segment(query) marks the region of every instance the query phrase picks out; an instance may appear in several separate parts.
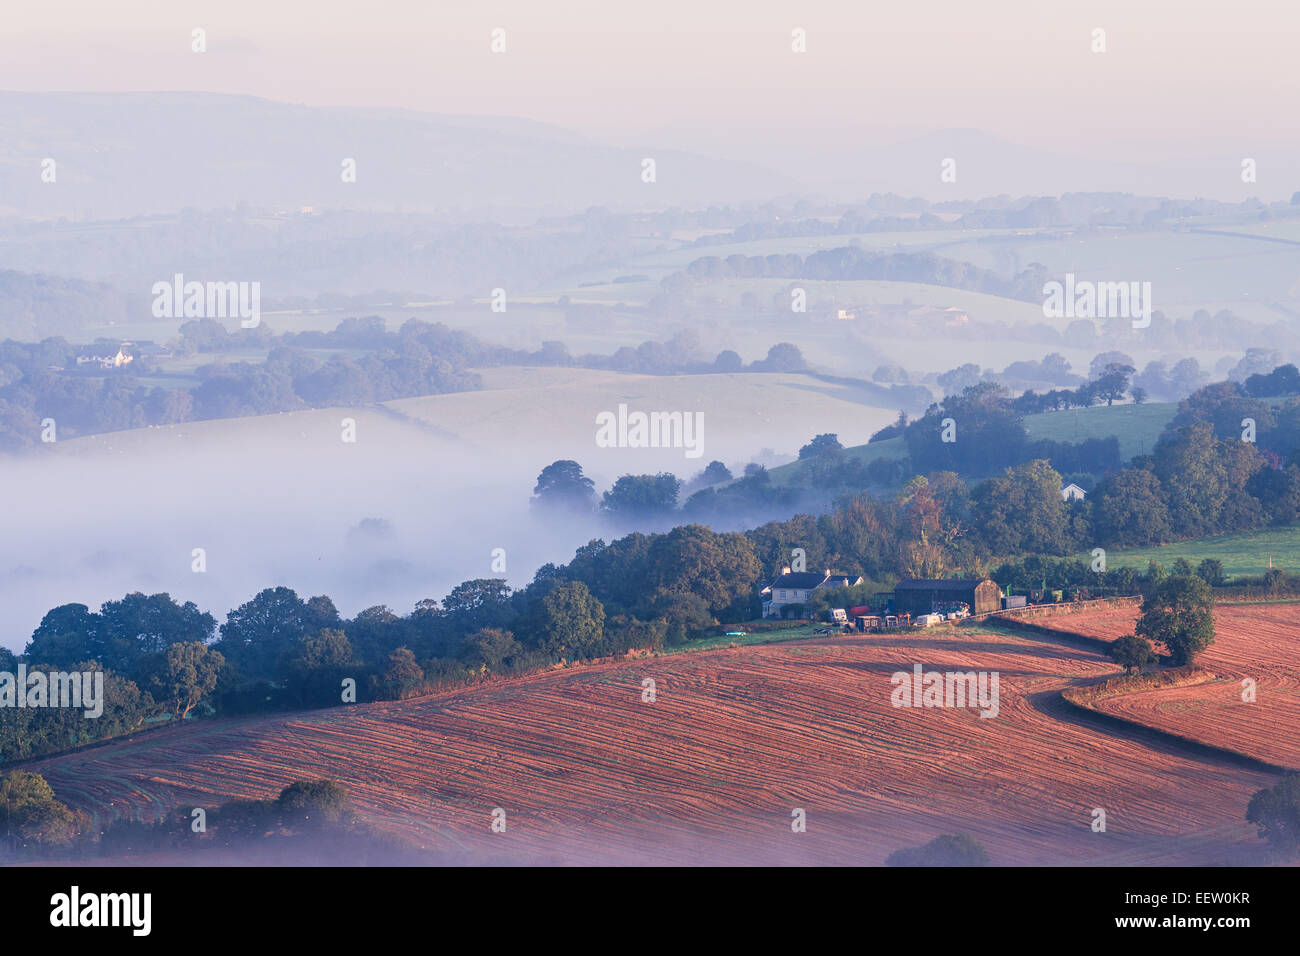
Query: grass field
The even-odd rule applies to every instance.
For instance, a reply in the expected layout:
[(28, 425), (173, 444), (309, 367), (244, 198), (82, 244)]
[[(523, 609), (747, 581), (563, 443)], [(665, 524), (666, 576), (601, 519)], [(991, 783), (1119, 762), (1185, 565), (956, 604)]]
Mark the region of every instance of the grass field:
[[(96, 449), (122, 455), (206, 442), (258, 445), (337, 439), (342, 415), (356, 418), (368, 441), (398, 450), (430, 444), (504, 466), (527, 460), (533, 472), (556, 458), (574, 457), (592, 473), (613, 478), (620, 474), (666, 469), (686, 478), (703, 469), (715, 457), (737, 468), (765, 448), (790, 455), (825, 427), (859, 443), (894, 418), (895, 410), (874, 406), (872, 395), (850, 385), (831, 384), (799, 373), (753, 373), (657, 376), (557, 367), (504, 367), (479, 370), (485, 386), (480, 390), (398, 400), (357, 409), (323, 409), (137, 429), (59, 442), (49, 453), (81, 455)], [(702, 412), (704, 424), (699, 457), (687, 457), (685, 448), (601, 448), (595, 444), (597, 412), (615, 412), (621, 403), (631, 410)]]
[[(1119, 438), (1121, 454), (1126, 461), (1134, 455), (1151, 452), (1163, 429), (1176, 412), (1177, 406), (1171, 402), (1157, 404), (1104, 406), (1024, 416), (1024, 423), (1030, 440), (1047, 439), (1071, 443), (1114, 435)], [(874, 443), (846, 447), (846, 455), (866, 463), (879, 458), (908, 459), (908, 453), (902, 438), (893, 438)], [(778, 484), (800, 483), (806, 478), (807, 465), (803, 462), (793, 462), (769, 470), (772, 481)]]
[(1177, 412), (1177, 403), (1150, 403), (1141, 405), (1129, 404), (1052, 412), (1024, 416), (1024, 422), (1029, 439), (1076, 443), (1089, 439), (1115, 436), (1119, 439), (1121, 455), (1125, 461), (1136, 455), (1151, 453), (1162, 431)]
[(1300, 525), (1285, 528), (1264, 530), (1197, 539), (1154, 547), (1107, 550), (1107, 565), (1113, 568), (1127, 566), (1144, 569), (1152, 559), (1168, 567), (1179, 558), (1184, 558), (1194, 566), (1202, 559), (1213, 558), (1222, 561), (1228, 576), (1246, 575), (1255, 576), (1262, 575), (1270, 565), (1300, 574)]
[(1207, 302), (1244, 303), (1294, 298), (1293, 288), (1300, 273), (1300, 247), (1262, 241), (1234, 226), (1211, 226), (1226, 232), (1238, 230), (1239, 236), (1186, 232), (1156, 232), (1061, 238), (1025, 237), (1024, 241), (971, 241), (945, 249), (943, 254), (987, 268), (1005, 268), (1009, 262), (1021, 268), (1032, 262), (1042, 263), (1056, 276), (1072, 271), (1080, 279), (1104, 281), (1151, 281), (1153, 307), (1177, 316), (1190, 315), (1191, 311)]
[[(878, 459), (908, 459), (909, 455), (902, 438), (892, 438), (878, 442), (845, 448), (846, 457), (858, 460), (865, 464)], [(784, 485), (805, 483), (807, 479), (808, 464), (803, 461), (796, 461), (769, 469), (771, 482), (777, 485)]]
[[(873, 396), (852, 386), (826, 383), (801, 374), (763, 373), (655, 376), (578, 369), (507, 368), (483, 370), (485, 390), (389, 402), (388, 406), (402, 414), (449, 431), (482, 448), (511, 442), (518, 448), (537, 446), (553, 458), (574, 457), (592, 470), (605, 465), (621, 474), (640, 468), (666, 467), (680, 474), (695, 473), (716, 457), (732, 465), (749, 460), (764, 447), (790, 455), (820, 431), (830, 429), (861, 443), (896, 415), (892, 409), (878, 407)], [(621, 402), (633, 410), (702, 412), (704, 416), (703, 455), (689, 460), (680, 449), (598, 448), (595, 443), (595, 414), (616, 410)]]

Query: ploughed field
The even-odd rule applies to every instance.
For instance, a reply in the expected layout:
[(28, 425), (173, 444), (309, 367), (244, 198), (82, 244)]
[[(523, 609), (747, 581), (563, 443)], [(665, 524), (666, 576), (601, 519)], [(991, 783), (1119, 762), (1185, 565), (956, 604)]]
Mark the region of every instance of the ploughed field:
[[(890, 851), (923, 843), (942, 833), (967, 832), (983, 842), (996, 864), (1201, 864), (1259, 861), (1259, 841), (1243, 816), (1250, 794), (1277, 778), (1142, 731), (1106, 727), (1064, 704), (1059, 691), (1117, 673), (1113, 664), (1093, 650), (970, 627), (943, 627), (901, 635), (840, 637), (572, 667), (404, 702), (361, 704), (291, 715), (200, 722), (34, 763), (61, 799), (99, 815), (149, 816), (175, 806), (212, 806), (233, 797), (270, 798), (294, 778), (329, 777), (345, 785), (366, 820), (453, 860), (548, 862), (882, 863)], [(974, 708), (894, 708), (890, 675), (919, 663), (928, 671), (996, 671), (999, 675), (999, 713), (983, 719)], [(1091, 832), (1094, 807), (1107, 811), (1107, 832)], [(491, 832), (493, 809), (505, 810), (506, 832)], [(791, 832), (795, 808), (806, 812), (807, 832)], [(655, 680), (656, 701), (642, 701), (645, 678)]]
[[(1300, 770), (1300, 603), (1260, 604), (1220, 604), (1214, 610), (1215, 642), (1195, 659), (1197, 664), (1216, 679), (1182, 686), (1132, 691), (1101, 699), (1092, 705), (1096, 710), (1206, 744), (1227, 749), (1277, 766)], [(1034, 619), (1034, 623), (1050, 628), (1110, 640), (1132, 632), (1139, 615), (1138, 607), (1101, 609)], [(1256, 681), (1254, 702), (1243, 701), (1244, 678)]]

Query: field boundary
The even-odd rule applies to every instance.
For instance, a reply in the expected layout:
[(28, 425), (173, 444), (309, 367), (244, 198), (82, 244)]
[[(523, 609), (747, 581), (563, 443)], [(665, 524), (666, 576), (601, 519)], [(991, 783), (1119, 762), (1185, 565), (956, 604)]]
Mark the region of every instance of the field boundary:
[(1034, 623), (1026, 618), (1060, 616), (1105, 608), (1137, 606), (1142, 599), (1138, 596), (1100, 599), (1062, 604), (1038, 605), (995, 611), (981, 617), (982, 621), (1003, 626), (1011, 630), (1058, 640), (1062, 638), (1088, 646), (1104, 653), (1108, 652), (1111, 642), (1105, 639), (1064, 629), (1052, 628)]
[(1059, 697), (1068, 707), (1103, 723), (1128, 730), (1136, 729), (1176, 745), (1191, 748), (1198, 753), (1239, 763), (1249, 768), (1277, 774), (1290, 774), (1300, 772), (1297, 768), (1274, 763), (1234, 749), (1204, 742), (1193, 737), (1156, 727), (1133, 718), (1100, 710), (1095, 705), (1101, 701), (1124, 696), (1130, 692), (1155, 691), (1211, 683), (1220, 679), (1218, 675), (1196, 665), (1187, 666), (1148, 674), (1122, 675), (1084, 686), (1067, 688), (1059, 692)]
[(151, 726), (143, 726), (66, 748), (24, 757), (7, 759), (0, 755), (0, 773), (5, 773), (11, 770), (57, 757), (80, 753), (128, 740), (133, 740), (168, 730), (175, 730), (191, 721), (209, 721), (210, 717), (188, 717), (181, 721), (171, 720)]
[(1235, 604), (1245, 605), (1268, 604), (1291, 604), (1300, 603), (1300, 596), (1293, 593), (1280, 594), (1271, 590), (1264, 586), (1256, 587), (1244, 586), (1213, 590), (1216, 604), (1230, 605)]
[(1020, 608), (1009, 608), (991, 613), (1015, 618), (1057, 616), (1115, 607), (1124, 607), (1135, 606), (1141, 603), (1142, 599), (1141, 595), (1127, 595), (1110, 598), (1100, 598), (1064, 603), (1030, 605)]
[(1174, 687), (1196, 686), (1219, 679), (1213, 672), (1196, 665), (1186, 665), (1181, 667), (1115, 676), (1099, 682), (1077, 687), (1068, 688), (1062, 691), (1071, 702), (1086, 706), (1117, 696), (1122, 696), (1133, 691), (1159, 690)]

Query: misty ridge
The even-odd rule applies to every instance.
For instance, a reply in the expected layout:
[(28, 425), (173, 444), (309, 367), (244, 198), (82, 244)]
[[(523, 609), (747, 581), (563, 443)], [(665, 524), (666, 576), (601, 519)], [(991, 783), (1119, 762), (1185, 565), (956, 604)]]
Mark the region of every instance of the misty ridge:
[[(641, 205), (646, 197), (637, 178), (624, 175), (627, 168), (638, 171), (644, 151), (600, 145), (584, 135), (541, 122), (515, 118), (442, 116), (406, 110), (308, 107), (252, 97), (205, 93), (30, 93), (0, 92), (0, 126), (12, 132), (0, 140), (0, 214), (106, 220), (239, 204), (287, 209), (315, 206), (412, 213), (453, 212), (488, 220), (502, 214), (571, 212), (592, 205)], [(677, 169), (656, 204), (727, 202), (783, 194), (792, 182), (757, 165), (668, 151), (661, 155)], [(39, 180), (20, 173), (38, 142), (44, 156), (58, 156), (66, 178), (55, 206)], [(343, 158), (354, 158), (359, 175), (347, 186), (339, 179)]]

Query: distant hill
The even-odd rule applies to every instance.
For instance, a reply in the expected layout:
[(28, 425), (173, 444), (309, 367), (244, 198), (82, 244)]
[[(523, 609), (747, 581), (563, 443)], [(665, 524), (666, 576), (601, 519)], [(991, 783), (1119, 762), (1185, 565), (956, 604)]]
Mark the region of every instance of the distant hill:
[[(559, 127), (522, 119), (450, 116), (391, 109), (317, 108), (243, 96), (203, 93), (46, 93), (0, 92), (0, 212), (42, 217), (111, 218), (249, 203), (295, 209), (312, 206), (413, 211), (476, 210), (574, 211), (597, 205), (648, 207), (767, 198), (791, 191), (793, 181), (752, 164), (646, 147), (613, 149)], [(642, 158), (656, 160), (656, 182), (641, 182)], [(343, 183), (341, 173), (344, 158), (356, 160), (356, 182)], [(41, 161), (56, 160), (56, 182), (41, 182)]]
[(5, 270), (0, 270), (0, 340), (11, 338), (29, 341), (55, 336), (71, 337), (86, 327), (122, 323), (148, 313), (148, 300), (142, 296), (133, 298), (107, 284)]
[[(1257, 183), (1243, 184), (1238, 175), (1242, 156), (1214, 147), (1204, 154), (1180, 154), (1140, 161), (1121, 156), (1102, 159), (1014, 141), (973, 128), (949, 128), (930, 131), (899, 142), (875, 142), (870, 133), (846, 132), (833, 148), (810, 151), (796, 138), (787, 145), (775, 144), (763, 153), (765, 164), (816, 183), (823, 194), (848, 198), (882, 191), (932, 200), (975, 199), (1002, 194), (1010, 196), (1058, 195), (1074, 192), (1111, 192), (1153, 196), (1196, 196), (1236, 202), (1253, 195), (1268, 201), (1287, 199), (1300, 182), (1300, 164), (1292, 152), (1279, 145), (1252, 144), (1251, 156), (1270, 174)], [(941, 164), (947, 159), (955, 160), (955, 179), (941, 179)]]

